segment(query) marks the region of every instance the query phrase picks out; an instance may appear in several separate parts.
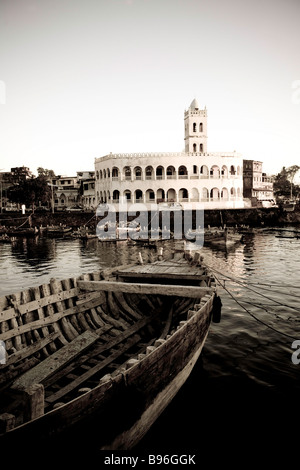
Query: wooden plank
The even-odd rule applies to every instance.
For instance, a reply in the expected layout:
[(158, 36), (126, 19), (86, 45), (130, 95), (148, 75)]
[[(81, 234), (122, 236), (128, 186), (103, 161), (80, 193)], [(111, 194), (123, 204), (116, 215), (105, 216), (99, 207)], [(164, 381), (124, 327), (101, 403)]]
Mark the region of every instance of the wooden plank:
[(3, 310), (0, 313), (0, 321), (7, 321), (18, 316), (18, 314), (15, 309), (14, 307), (10, 307)]
[[(18, 306), (18, 310), (21, 315), (45, 306), (50, 305), (56, 302), (65, 300), (76, 296), (79, 292), (78, 288), (72, 288), (72, 289), (48, 295), (39, 299), (34, 300)], [(6, 310), (0, 313), (6, 314), (13, 313)], [(10, 310), (12, 309), (7, 309)]]
[[(131, 345), (131, 341), (127, 342), (120, 353), (118, 348), (117, 355), (113, 353), (109, 355), (109, 357), (103, 361), (97, 361), (96, 365), (83, 374), (76, 378), (68, 385), (46, 398), (45, 401), (49, 403), (53, 403), (87, 380), (117, 358), (118, 356), (122, 354), (134, 344), (136, 344), (139, 340), (139, 336), (138, 339), (134, 339)], [(158, 314), (155, 312), (154, 314), (139, 321), (126, 331), (124, 331), (107, 343), (98, 346), (93, 351), (93, 357), (99, 358), (99, 355), (110, 350), (129, 337), (134, 335), (152, 321)], [(85, 356), (81, 361), (81, 357), (76, 364), (76, 366), (80, 365), (88, 360), (90, 356)], [(72, 371), (73, 367), (71, 363), (64, 371), (64, 375)]]
[(125, 283), (113, 281), (78, 281), (78, 286), (82, 289), (90, 291), (100, 290), (109, 291), (117, 291), (129, 293), (159, 295), (174, 296), (200, 298), (206, 294), (214, 292), (215, 288), (195, 286), (171, 285), (140, 283)]
[(77, 377), (69, 384), (50, 396), (45, 399), (45, 403), (51, 404), (60, 399), (64, 396), (69, 393), (84, 382), (110, 364), (123, 354), (129, 349), (136, 344), (137, 344), (140, 339), (135, 337), (128, 342), (121, 348), (114, 352), (109, 357), (98, 363), (95, 366), (88, 370), (83, 374)]
[[(49, 304), (44, 307), (44, 310), (45, 318), (41, 319), (39, 319), (39, 322), (43, 321), (45, 325), (52, 325), (49, 331), (50, 331), (52, 327), (54, 331), (59, 332), (60, 332), (59, 340), (63, 345), (68, 344), (68, 342), (64, 336), (62, 331), (60, 327), (57, 323), (57, 316), (55, 312), (54, 308), (52, 304)], [(47, 297), (51, 295), (50, 286), (49, 284), (43, 284), (40, 288), (41, 293), (43, 298)]]
[[(32, 289), (32, 293), (35, 300), (39, 300), (41, 297), (39, 287), (35, 287), (33, 288)], [(39, 307), (36, 311), (39, 319), (45, 318), (44, 317), (44, 312), (43, 308)], [(45, 328), (42, 328), (42, 334), (46, 339), (49, 335), (49, 330), (47, 327), (43, 327)], [(54, 342), (51, 342), (49, 346), (50, 352), (55, 352), (57, 348), (56, 347)], [(48, 356), (48, 352), (46, 347), (44, 347), (43, 350), (45, 356)]]
[[(60, 331), (61, 335), (60, 339), (63, 341), (64, 336), (63, 335), (57, 324), (58, 321), (65, 317), (76, 314), (80, 314), (83, 310), (83, 306), (79, 305), (76, 305), (70, 308), (63, 310), (59, 312), (55, 313), (53, 305), (47, 305), (44, 307), (48, 310), (47, 314), (49, 315), (34, 321), (29, 324), (25, 324), (21, 326), (16, 325), (14, 329), (9, 330), (2, 333), (0, 339), (2, 340), (6, 340), (31, 330), (51, 325), (51, 323), (56, 331)], [(105, 282), (103, 281), (79, 281), (82, 282)], [(45, 287), (49, 287), (46, 284)], [(66, 340), (64, 341), (68, 344)], [(100, 302), (103, 300), (99, 300)]]
[[(39, 341), (41, 337), (40, 333), (36, 330), (31, 330), (33, 331), (30, 331), (25, 334), (26, 342), (26, 343), (23, 342), (24, 346), (25, 344), (29, 345), (35, 342), (35, 341)], [(34, 315), (33, 311), (29, 312), (28, 312), (20, 318), (22, 324), (30, 324), (34, 319)], [(21, 296), (22, 304), (18, 307), (20, 307), (28, 302), (32, 299), (31, 293), (29, 289), (26, 290), (21, 292)], [(42, 351), (44, 352), (45, 356), (49, 356), (47, 350)], [(47, 333), (42, 335), (43, 336), (47, 336), (48, 334), (48, 330)]]
[(134, 272), (137, 273), (146, 273), (151, 271), (156, 272), (160, 270), (160, 268), (162, 272), (168, 268), (180, 269), (185, 268), (191, 272), (198, 274), (203, 274), (205, 269), (201, 266), (194, 265), (190, 263), (183, 259), (178, 261), (179, 260), (158, 261), (150, 264), (144, 265), (137, 265), (132, 267), (117, 269), (116, 273), (119, 274)]
[(44, 414), (44, 388), (42, 384), (38, 383), (34, 383), (29, 385), (26, 389), (22, 389), (22, 400), (24, 404), (24, 421), (30, 421), (39, 417)]
[(136, 279), (140, 280), (144, 278), (145, 279), (162, 279), (160, 280), (168, 279), (178, 281), (182, 280), (195, 281), (207, 280), (207, 275), (199, 275), (191, 273), (180, 273), (176, 272), (176, 273), (169, 272), (163, 273), (162, 272), (156, 273), (152, 273), (154, 272), (150, 273), (138, 274), (139, 273), (120, 275), (119, 278), (121, 280), (132, 279)]
[[(63, 329), (64, 335), (67, 339), (69, 341), (71, 341), (78, 336), (78, 333), (73, 326), (69, 321), (69, 319), (65, 317), (64, 316), (61, 320), (61, 328)], [(60, 295), (63, 291), (63, 287), (61, 282), (56, 280), (57, 279), (52, 279), (50, 282), (50, 289), (52, 294), (60, 296)], [(66, 309), (64, 301), (60, 300), (55, 302), (56, 307), (58, 311), (58, 312), (62, 312)]]
[(8, 364), (10, 365), (31, 355), (42, 349), (46, 346), (54, 341), (59, 335), (59, 333), (55, 332), (50, 334), (47, 337), (43, 338), (29, 346), (16, 352), (9, 356), (7, 363)]
[(17, 390), (26, 388), (35, 383), (42, 383), (45, 379), (53, 374), (76, 357), (92, 344), (100, 338), (97, 333), (90, 331), (85, 331), (82, 335), (78, 336), (71, 342), (61, 348), (21, 376), (13, 383), (11, 388)]

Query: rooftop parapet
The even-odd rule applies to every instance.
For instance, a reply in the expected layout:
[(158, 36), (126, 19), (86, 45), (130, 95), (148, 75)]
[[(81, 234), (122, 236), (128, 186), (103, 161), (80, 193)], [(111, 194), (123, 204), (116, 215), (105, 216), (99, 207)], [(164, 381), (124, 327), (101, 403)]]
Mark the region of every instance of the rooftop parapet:
[[(113, 154), (113, 153), (100, 157), (95, 157), (95, 163), (109, 160), (114, 159), (125, 158), (129, 159), (142, 158), (146, 158), (150, 159), (156, 157), (178, 157), (185, 158), (190, 156), (195, 157), (195, 156), (204, 157), (223, 157), (240, 158), (243, 156), (239, 153), (234, 151), (232, 152), (208, 152), (204, 153), (196, 152), (159, 152), (137, 153), (119, 153)], [(150, 160), (148, 164), (151, 164)]]

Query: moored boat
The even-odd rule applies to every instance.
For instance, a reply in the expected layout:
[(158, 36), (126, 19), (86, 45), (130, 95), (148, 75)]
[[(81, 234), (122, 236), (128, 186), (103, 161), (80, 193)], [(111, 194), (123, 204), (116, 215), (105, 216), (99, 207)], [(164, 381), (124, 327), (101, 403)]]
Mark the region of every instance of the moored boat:
[(47, 226), (46, 233), (47, 236), (52, 237), (63, 237), (66, 235), (71, 235), (72, 229), (73, 228), (68, 226), (62, 225), (59, 225), (55, 226)]
[(229, 248), (241, 242), (243, 237), (243, 235), (233, 230), (228, 230), (228, 228), (223, 228), (225, 229), (220, 229), (212, 231), (210, 230), (206, 231), (204, 237), (204, 243), (215, 247), (222, 248)]
[(30, 227), (26, 228), (22, 227), (13, 227), (15, 228), (10, 227), (6, 229), (6, 234), (11, 237), (34, 237), (38, 235), (39, 233), (39, 229), (36, 227)]
[(214, 310), (219, 305), (214, 278), (201, 263), (199, 252), (193, 257), (176, 253), (172, 259), (112, 268), (62, 281), (51, 280), (48, 284), (0, 298), (0, 344), (5, 345), (6, 355), (0, 366), (0, 407), (1, 445), (17, 447), (29, 441), (35, 445), (49, 445), (50, 441), (79, 426), (89, 430), (91, 419), (97, 424), (96, 433), (98, 449), (130, 449), (141, 439), (187, 379), (200, 354), (208, 333)]

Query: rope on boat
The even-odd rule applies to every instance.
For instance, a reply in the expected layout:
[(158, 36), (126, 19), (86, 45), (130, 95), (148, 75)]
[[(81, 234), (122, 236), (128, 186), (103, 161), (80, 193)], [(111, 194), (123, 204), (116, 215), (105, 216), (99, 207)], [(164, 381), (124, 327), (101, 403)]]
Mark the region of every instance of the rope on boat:
[(237, 300), (233, 295), (221, 282), (216, 275), (215, 278), (216, 280), (224, 290), (229, 294), (232, 299), (254, 319), (268, 328), (279, 334), (289, 338), (293, 340), (295, 340), (296, 339), (292, 336), (288, 334), (282, 332), (278, 330), (272, 326), (262, 320), (255, 315), (248, 309)]
[(83, 226), (85, 227), (92, 219), (96, 217), (96, 214), (94, 214)]
[(19, 228), (23, 226), (23, 224), (24, 226), (27, 221), (29, 222), (31, 218), (31, 214), (30, 216), (26, 218), (26, 219), (22, 224), (15, 228)]
[[(245, 283), (234, 278), (230, 276), (220, 272), (214, 268), (210, 267), (211, 270), (226, 277), (229, 280), (240, 285), (257, 294), (265, 298), (274, 302), (278, 305), (292, 309), (300, 313), (300, 309), (280, 302), (256, 290), (249, 287), (249, 285), (245, 284)], [(283, 288), (285, 288), (288, 286), (281, 286)], [(294, 295), (294, 297), (298, 297), (300, 296)], [(254, 285), (256, 284), (252, 284), (250, 285)], [(278, 288), (279, 286), (275, 286)]]

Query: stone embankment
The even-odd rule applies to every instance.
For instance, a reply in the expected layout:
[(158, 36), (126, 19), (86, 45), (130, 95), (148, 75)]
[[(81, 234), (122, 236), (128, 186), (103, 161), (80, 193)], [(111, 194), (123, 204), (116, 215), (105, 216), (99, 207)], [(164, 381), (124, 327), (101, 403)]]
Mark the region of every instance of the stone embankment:
[[(204, 222), (205, 226), (218, 226), (225, 224), (228, 226), (245, 225), (253, 227), (274, 226), (290, 224), (300, 224), (300, 207), (298, 204), (295, 211), (291, 212), (284, 211), (280, 208), (261, 208), (239, 209), (207, 210), (204, 211)], [(31, 222), (32, 226), (60, 225), (60, 224), (73, 227), (75, 229), (81, 226), (95, 227), (98, 221), (92, 212), (72, 212), (74, 213), (59, 212), (53, 213), (46, 212), (44, 213), (36, 213), (31, 215)], [(19, 226), (24, 223), (24, 226), (28, 226), (28, 218), (30, 214), (22, 215), (21, 213), (5, 212), (0, 215), (0, 225), (9, 226)], [(172, 222), (173, 216), (171, 211), (170, 218)]]

